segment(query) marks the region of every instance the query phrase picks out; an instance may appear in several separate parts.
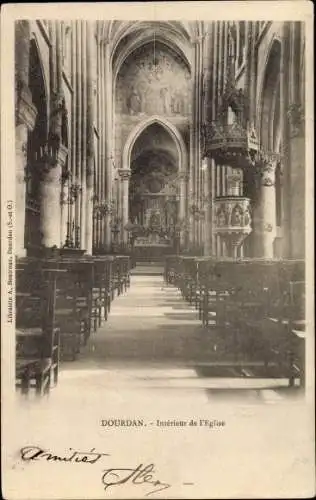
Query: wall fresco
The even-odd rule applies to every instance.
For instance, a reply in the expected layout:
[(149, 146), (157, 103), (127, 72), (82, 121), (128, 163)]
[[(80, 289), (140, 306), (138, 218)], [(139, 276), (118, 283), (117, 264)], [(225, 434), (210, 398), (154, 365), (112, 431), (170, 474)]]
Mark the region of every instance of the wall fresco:
[(162, 45), (156, 43), (155, 50), (153, 44), (147, 44), (133, 53), (123, 64), (118, 76), (116, 90), (116, 113), (133, 116), (142, 115), (149, 116), (155, 114), (167, 116), (188, 116), (190, 112), (190, 73), (184, 62), (174, 53)]

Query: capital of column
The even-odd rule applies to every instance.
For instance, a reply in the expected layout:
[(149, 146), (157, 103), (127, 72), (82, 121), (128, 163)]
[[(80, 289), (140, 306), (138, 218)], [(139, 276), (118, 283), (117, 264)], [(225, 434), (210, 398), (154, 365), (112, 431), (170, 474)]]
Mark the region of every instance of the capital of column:
[(32, 101), (32, 95), (30, 90), (28, 86), (22, 80), (18, 80), (16, 84), (16, 126), (22, 124), (26, 125), (27, 129), (31, 132), (34, 128), (37, 115), (37, 110), (35, 106)]
[(266, 164), (265, 164), (261, 170), (260, 175), (260, 184), (265, 187), (271, 187), (275, 185), (275, 177), (276, 163), (274, 162), (270, 162)]
[(278, 153), (269, 153), (265, 154), (261, 154), (260, 160), (258, 160), (257, 165), (257, 178), (261, 186), (269, 187), (275, 185), (275, 176), (276, 168), (279, 162), (281, 157)]
[(129, 179), (131, 175), (131, 171), (128, 169), (118, 169), (118, 173), (121, 179), (123, 180), (127, 180)]
[(113, 202), (109, 201), (102, 201), (104, 202), (97, 203), (95, 204), (94, 209), (94, 217), (98, 219), (102, 219), (108, 216), (108, 217), (112, 215), (114, 211)]
[(68, 148), (62, 144), (57, 145), (48, 141), (35, 152), (34, 162), (37, 168), (40, 175), (42, 176), (49, 173), (51, 171), (55, 170), (55, 167), (60, 167), (63, 169), (65, 165), (68, 152)]

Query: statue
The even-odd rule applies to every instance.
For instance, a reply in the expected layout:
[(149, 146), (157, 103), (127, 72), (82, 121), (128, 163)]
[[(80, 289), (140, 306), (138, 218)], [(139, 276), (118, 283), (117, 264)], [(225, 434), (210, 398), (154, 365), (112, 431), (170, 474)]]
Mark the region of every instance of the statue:
[(222, 227), (226, 225), (226, 217), (225, 212), (222, 208), (218, 213), (218, 219), (217, 223), (219, 227)]
[(141, 101), (140, 97), (135, 88), (132, 88), (131, 93), (128, 99), (128, 110), (130, 114), (138, 114), (141, 110)]
[(248, 207), (244, 213), (244, 226), (248, 226), (250, 223), (250, 213)]
[(242, 210), (240, 206), (236, 205), (233, 210), (231, 220), (231, 225), (234, 226), (241, 226), (242, 224)]
[(166, 87), (165, 87), (160, 90), (160, 96), (162, 100), (163, 108), (163, 112), (169, 114), (170, 114), (170, 98), (169, 89)]
[(183, 107), (183, 98), (181, 94), (177, 93), (176, 92), (172, 99), (172, 112), (176, 114), (184, 114)]

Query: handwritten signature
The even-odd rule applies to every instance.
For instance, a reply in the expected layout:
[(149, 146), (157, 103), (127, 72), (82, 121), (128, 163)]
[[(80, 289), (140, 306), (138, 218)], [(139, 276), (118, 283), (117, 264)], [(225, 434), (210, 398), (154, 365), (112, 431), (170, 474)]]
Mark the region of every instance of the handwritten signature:
[(105, 492), (109, 487), (121, 485), (129, 481), (136, 485), (147, 484), (155, 487), (152, 489), (144, 496), (148, 496), (155, 493), (162, 491), (171, 487), (171, 485), (167, 483), (162, 482), (154, 477), (155, 469), (155, 464), (150, 464), (146, 465), (140, 464), (135, 469), (131, 468), (111, 468), (104, 471), (102, 478), (102, 482), (104, 486)]
[[(171, 485), (156, 478), (155, 465), (152, 463), (147, 465), (141, 464), (134, 468), (111, 468), (103, 470), (102, 481), (105, 492), (111, 487), (122, 485), (128, 482), (135, 485), (150, 485), (151, 489), (147, 492), (145, 496), (149, 496), (155, 493), (162, 491), (171, 487)], [(23, 462), (31, 462), (43, 460), (50, 462), (78, 463), (95, 464), (103, 457), (107, 457), (111, 454), (98, 452), (93, 448), (89, 451), (82, 451), (69, 448), (69, 453), (58, 455), (46, 449), (32, 445), (20, 448), (20, 455)]]

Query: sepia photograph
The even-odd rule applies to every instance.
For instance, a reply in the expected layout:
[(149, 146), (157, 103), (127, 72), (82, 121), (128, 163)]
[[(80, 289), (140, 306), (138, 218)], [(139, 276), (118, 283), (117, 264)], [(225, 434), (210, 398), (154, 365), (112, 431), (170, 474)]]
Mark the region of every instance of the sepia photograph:
[(314, 377), (313, 262), (313, 185), (312, 4), (304, 2), (225, 2), (226, 8), (215, 2), (168, 2), (89, 4), (7, 5), (2, 17), (1, 104), (3, 108), (1, 180), (2, 196), (2, 362), (4, 499), (13, 500), (160, 498), (291, 498), (315, 495)]

